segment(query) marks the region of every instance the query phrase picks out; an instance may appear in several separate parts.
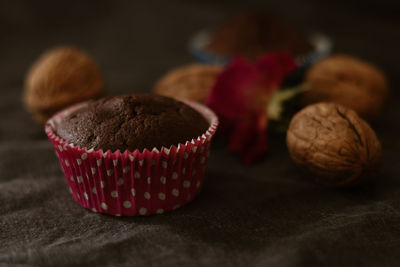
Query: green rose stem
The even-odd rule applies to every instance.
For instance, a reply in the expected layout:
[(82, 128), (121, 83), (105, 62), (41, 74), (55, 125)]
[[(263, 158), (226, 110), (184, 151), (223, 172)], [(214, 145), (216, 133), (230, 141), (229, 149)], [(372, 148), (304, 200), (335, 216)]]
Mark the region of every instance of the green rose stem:
[(304, 83), (297, 86), (279, 90), (276, 90), (273, 94), (269, 103), (267, 107), (267, 111), (269, 118), (269, 119), (278, 121), (282, 119), (282, 115), (285, 108), (284, 106), (286, 102), (293, 99), (300, 94), (306, 91), (310, 90), (310, 86)]

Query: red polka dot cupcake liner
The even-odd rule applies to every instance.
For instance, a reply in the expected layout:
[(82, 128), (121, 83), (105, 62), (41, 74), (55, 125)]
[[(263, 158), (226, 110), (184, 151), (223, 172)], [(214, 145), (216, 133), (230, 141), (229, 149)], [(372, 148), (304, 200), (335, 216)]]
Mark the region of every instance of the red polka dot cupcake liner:
[(204, 116), (210, 125), (207, 131), (196, 139), (189, 140), (185, 143), (157, 149), (138, 151), (140, 150), (122, 152), (118, 150), (114, 152), (89, 149), (68, 143), (56, 134), (56, 126), (63, 118), (83, 105), (85, 103), (78, 104), (56, 114), (47, 123), (44, 130), (52, 143), (58, 158), (68, 186), (74, 200), (81, 206), (96, 212), (109, 214), (117, 216), (129, 216), (158, 214), (178, 208), (188, 203), (199, 194), (203, 185), (211, 141), (218, 125), (218, 118), (209, 108), (194, 102), (186, 101), (184, 102)]

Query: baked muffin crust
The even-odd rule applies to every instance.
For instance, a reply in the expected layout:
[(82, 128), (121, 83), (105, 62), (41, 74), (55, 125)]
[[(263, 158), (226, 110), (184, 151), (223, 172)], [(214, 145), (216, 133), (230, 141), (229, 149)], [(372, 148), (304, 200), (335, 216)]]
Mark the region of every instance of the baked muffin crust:
[(205, 133), (209, 126), (209, 124), (201, 114), (187, 105), (174, 99), (158, 95), (150, 94), (138, 94), (132, 95), (113, 96), (91, 101), (66, 117), (56, 126), (56, 131), (58, 135), (66, 141), (82, 147), (114, 151), (119, 149), (122, 152), (126, 150), (133, 151), (137, 149), (141, 151), (144, 149), (152, 150), (154, 148), (169, 147), (180, 143), (184, 143)]

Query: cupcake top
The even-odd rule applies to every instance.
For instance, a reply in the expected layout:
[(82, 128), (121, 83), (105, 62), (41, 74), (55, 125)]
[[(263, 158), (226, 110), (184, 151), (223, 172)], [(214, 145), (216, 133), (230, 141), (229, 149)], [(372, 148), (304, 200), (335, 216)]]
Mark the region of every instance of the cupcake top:
[(207, 49), (211, 52), (218, 55), (229, 57), (240, 55), (252, 60), (256, 59), (259, 54), (286, 51), (290, 52), (295, 56), (300, 56), (310, 52), (314, 49), (313, 45), (309, 42), (307, 37), (300, 31), (294, 27), (275, 17), (267, 15), (261, 12), (248, 11), (239, 14), (227, 20), (214, 30), (211, 35)]
[(196, 138), (207, 131), (209, 124), (203, 116), (195, 110), (183, 103), (167, 97), (150, 94), (137, 94), (135, 95), (127, 95), (108, 97), (88, 102), (83, 106), (67, 116), (56, 125), (56, 133), (62, 138), (69, 143), (90, 149), (100, 149), (113, 151), (118, 150), (122, 152), (126, 150), (133, 151), (137, 149), (141, 150), (146, 149), (151, 150), (155, 148), (161, 149), (162, 146), (169, 148), (172, 145), (177, 145)]

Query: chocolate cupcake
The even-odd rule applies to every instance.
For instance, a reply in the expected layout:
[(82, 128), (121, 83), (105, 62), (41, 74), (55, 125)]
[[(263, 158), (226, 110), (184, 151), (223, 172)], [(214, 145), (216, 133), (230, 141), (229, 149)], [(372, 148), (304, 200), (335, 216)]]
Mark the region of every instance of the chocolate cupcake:
[(210, 142), (218, 122), (213, 112), (202, 105), (190, 102), (186, 104), (167, 97), (149, 94), (108, 97), (83, 103), (57, 114), (49, 120), (46, 126), (46, 132), (54, 146), (67, 182), (74, 199), (82, 206), (99, 212), (117, 215), (146, 215), (171, 210), (191, 201), (200, 191), (203, 181)]

